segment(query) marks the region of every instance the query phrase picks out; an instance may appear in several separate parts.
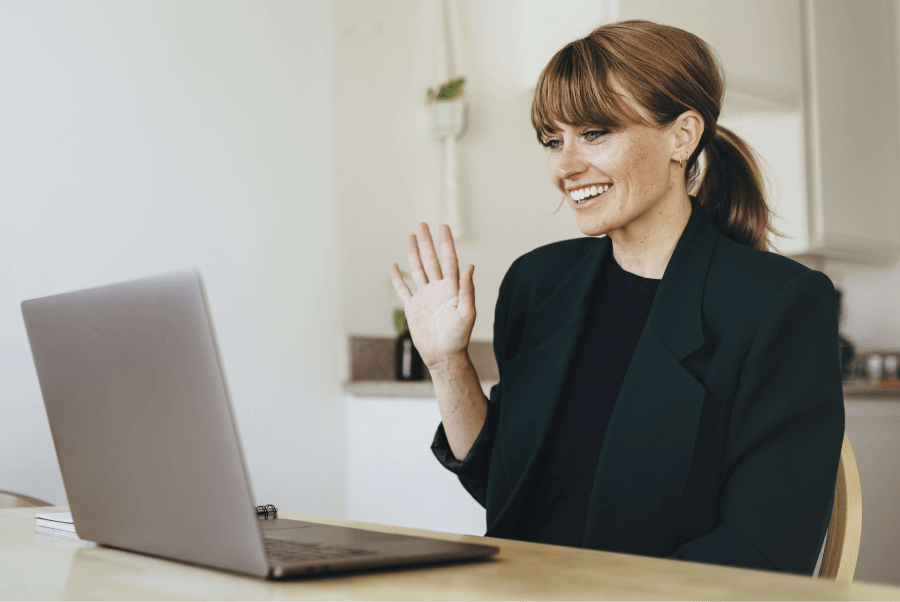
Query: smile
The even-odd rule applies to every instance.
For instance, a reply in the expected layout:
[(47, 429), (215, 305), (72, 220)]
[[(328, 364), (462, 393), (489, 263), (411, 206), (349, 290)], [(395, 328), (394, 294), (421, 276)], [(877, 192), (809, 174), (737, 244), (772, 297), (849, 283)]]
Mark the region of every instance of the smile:
[(613, 186), (611, 183), (606, 185), (596, 186), (592, 186), (580, 189), (570, 191), (571, 198), (578, 203), (584, 202), (586, 200), (603, 194)]

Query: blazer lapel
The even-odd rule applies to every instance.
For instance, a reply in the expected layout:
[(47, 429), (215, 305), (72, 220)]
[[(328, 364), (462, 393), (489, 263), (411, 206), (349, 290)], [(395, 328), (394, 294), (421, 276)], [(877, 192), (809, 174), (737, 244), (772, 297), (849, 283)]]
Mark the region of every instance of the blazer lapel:
[(556, 410), (587, 319), (590, 315), (592, 294), (598, 285), (603, 261), (610, 254), (611, 241), (604, 236), (577, 262), (559, 285), (526, 320), (517, 355), (503, 363), (501, 389), (504, 398), (518, 401), (500, 405), (500, 422), (503, 426), (498, 435), (503, 465), (512, 491), (504, 507), (488, 527), (487, 534), (504, 537), (514, 529), (519, 507), (527, 486), (527, 480), (544, 446), (552, 418)]
[[(670, 524), (688, 474), (705, 389), (679, 362), (702, 345), (701, 302), (706, 270), (718, 232), (705, 212), (692, 197), (692, 215), (666, 269), (626, 376), (607, 430), (596, 473), (585, 532), (585, 547), (647, 553), (663, 546)], [(506, 504), (489, 526), (486, 534), (503, 537), (512, 533), (532, 470), (543, 448), (592, 307), (593, 293), (602, 294), (600, 278), (605, 261), (611, 260), (611, 240), (605, 236), (575, 264), (564, 280), (526, 320), (517, 356), (503, 363), (503, 397), (519, 401), (500, 405), (502, 430), (498, 438), (502, 460), (512, 493)]]
[(584, 546), (637, 554), (662, 554), (666, 552), (673, 519), (689, 472), (706, 389), (680, 362), (704, 343), (701, 308), (706, 273), (718, 233), (704, 209), (692, 198), (692, 215), (674, 251), (658, 289), (638, 345), (630, 363), (606, 433), (599, 460), (585, 527)]

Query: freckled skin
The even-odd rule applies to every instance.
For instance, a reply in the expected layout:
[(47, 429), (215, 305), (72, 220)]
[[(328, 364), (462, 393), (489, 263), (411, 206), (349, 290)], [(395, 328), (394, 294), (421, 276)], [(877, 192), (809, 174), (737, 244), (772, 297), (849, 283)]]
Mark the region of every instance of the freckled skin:
[[(662, 129), (638, 124), (627, 125), (621, 130), (596, 136), (602, 128), (590, 126), (574, 126), (556, 122), (557, 132), (547, 140), (552, 142), (548, 154), (548, 174), (552, 183), (564, 194), (575, 215), (579, 229), (587, 236), (608, 235), (612, 241), (614, 258), (625, 270), (647, 278), (661, 278), (666, 266), (690, 216), (691, 206), (684, 179), (685, 168), (679, 167), (679, 159), (688, 157), (696, 147), (703, 130), (702, 120), (697, 112), (690, 110), (685, 112), (670, 125)], [(587, 207), (579, 207), (568, 191), (611, 182), (615, 185)], [(640, 106), (639, 112), (649, 121), (650, 115)], [(622, 93), (630, 97), (620, 86), (614, 86)]]

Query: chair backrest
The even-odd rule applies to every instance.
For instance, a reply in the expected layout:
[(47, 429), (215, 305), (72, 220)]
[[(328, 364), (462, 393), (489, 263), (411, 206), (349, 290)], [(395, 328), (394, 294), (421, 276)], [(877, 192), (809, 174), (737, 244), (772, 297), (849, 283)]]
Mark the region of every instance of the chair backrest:
[(40, 507), (41, 506), (51, 506), (52, 504), (39, 499), (28, 496), (7, 491), (0, 490), (0, 508)]
[(860, 547), (862, 506), (861, 501), (861, 490), (856, 460), (848, 438), (845, 431), (837, 476), (833, 509), (828, 529), (819, 573), (818, 577), (848, 583), (852, 582)]

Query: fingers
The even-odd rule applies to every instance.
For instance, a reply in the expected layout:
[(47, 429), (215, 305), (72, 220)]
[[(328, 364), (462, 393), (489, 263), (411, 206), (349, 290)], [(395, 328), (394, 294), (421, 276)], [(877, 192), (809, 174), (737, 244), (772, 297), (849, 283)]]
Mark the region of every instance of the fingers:
[(404, 304), (413, 296), (402, 277), (398, 266), (396, 263), (392, 263), (389, 268), (390, 275), (395, 289)]
[(415, 234), (410, 234), (407, 239), (407, 246), (408, 260), (414, 282), (419, 290), (428, 283), (428, 278), (424, 270), (419, 255), (419, 251)]
[(424, 269), (427, 275), (428, 281), (436, 281), (443, 278), (440, 264), (435, 250), (434, 245), (427, 223), (423, 222), (419, 224), (419, 250), (421, 254), (424, 265)]
[[(440, 225), (440, 234), (443, 263), (443, 270), (437, 256), (432, 238), (427, 223), (421, 222), (418, 228), (418, 237), (412, 233), (407, 239), (407, 254), (412, 276), (417, 288), (421, 288), (428, 284), (442, 279), (446, 276), (454, 282), (459, 282), (459, 270), (454, 241), (449, 226), (445, 224)], [(398, 286), (395, 280), (395, 288)]]
[(442, 251), (444, 276), (456, 282), (459, 282), (459, 270), (453, 237), (448, 225), (442, 224), (440, 227), (440, 234)]
[(460, 281), (459, 300), (459, 307), (461, 312), (467, 315), (472, 315), (475, 311), (474, 280), (473, 282), (474, 265), (470, 264), (464, 271)]

